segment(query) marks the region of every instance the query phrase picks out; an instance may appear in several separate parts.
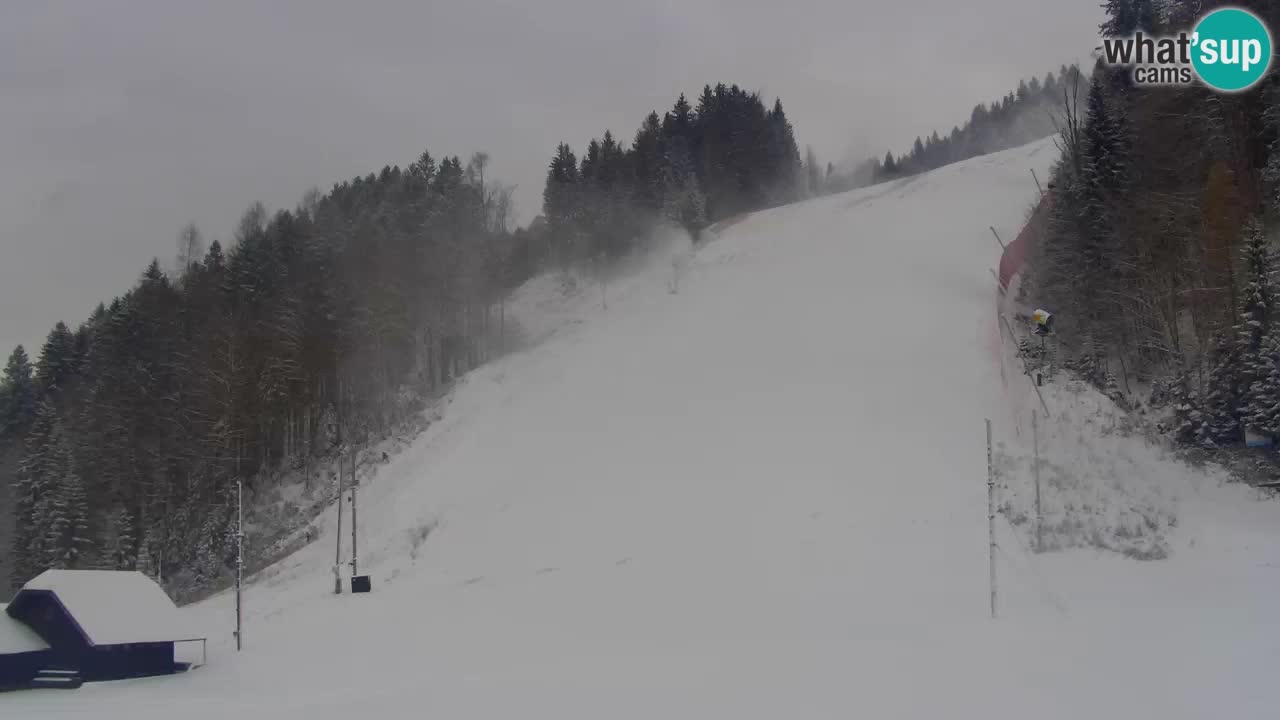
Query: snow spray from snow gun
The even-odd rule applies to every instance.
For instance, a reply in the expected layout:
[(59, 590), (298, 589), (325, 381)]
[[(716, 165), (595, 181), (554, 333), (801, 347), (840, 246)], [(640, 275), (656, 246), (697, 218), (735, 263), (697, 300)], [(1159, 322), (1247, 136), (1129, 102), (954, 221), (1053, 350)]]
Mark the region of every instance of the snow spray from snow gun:
[(1013, 306), (1014, 317), (1021, 319), (1025, 319), (1029, 318), (1035, 326), (1034, 332), (1038, 335), (1047, 335), (1052, 333), (1054, 315), (1048, 311), (1041, 308), (1036, 308), (1032, 306), (1019, 303)]

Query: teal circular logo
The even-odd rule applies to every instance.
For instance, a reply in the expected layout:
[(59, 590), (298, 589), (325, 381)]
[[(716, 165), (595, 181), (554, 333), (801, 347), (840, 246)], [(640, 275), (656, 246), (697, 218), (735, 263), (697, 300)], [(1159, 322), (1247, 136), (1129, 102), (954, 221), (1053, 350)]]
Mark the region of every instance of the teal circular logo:
[(1246, 90), (1257, 83), (1269, 69), (1272, 58), (1272, 40), (1269, 30), (1255, 14), (1239, 8), (1222, 8), (1205, 15), (1194, 28), (1192, 39), (1192, 65), (1202, 81), (1212, 88), (1223, 92), (1234, 92)]

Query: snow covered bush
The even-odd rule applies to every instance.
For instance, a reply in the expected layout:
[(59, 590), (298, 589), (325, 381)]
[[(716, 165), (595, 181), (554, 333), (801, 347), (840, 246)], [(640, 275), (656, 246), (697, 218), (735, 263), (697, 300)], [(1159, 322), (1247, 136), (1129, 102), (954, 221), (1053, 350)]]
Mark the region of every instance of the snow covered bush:
[(1175, 491), (1167, 479), (1188, 472), (1188, 468), (1161, 448), (1150, 445), (1129, 413), (1089, 383), (1079, 380), (1043, 386), (1042, 391), (1053, 414), (1047, 419), (1041, 414), (1038, 427), (1041, 523), (1037, 529), (1035, 467), (1030, 433), (1022, 433), (1023, 445), (1002, 444), (995, 458), (1001, 497), (1001, 513), (1030, 546), (1050, 551), (1092, 547), (1143, 560), (1160, 560), (1169, 554), (1168, 532), (1176, 523)]

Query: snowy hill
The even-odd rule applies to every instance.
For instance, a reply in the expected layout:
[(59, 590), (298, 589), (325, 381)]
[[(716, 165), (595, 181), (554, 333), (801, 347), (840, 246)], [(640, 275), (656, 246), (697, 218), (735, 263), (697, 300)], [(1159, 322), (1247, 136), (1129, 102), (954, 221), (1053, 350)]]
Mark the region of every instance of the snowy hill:
[[(908, 179), (759, 213), (725, 227), (693, 255), (669, 254), (606, 289), (584, 288), (560, 308), (522, 304), (538, 314), (535, 345), (474, 372), (460, 385), (442, 419), (382, 469), (360, 494), (360, 566), (373, 575), (373, 594), (333, 596), (334, 527), (325, 517), (319, 539), (265, 573), (246, 593), (245, 652), (234, 653), (232, 599), (226, 594), (186, 610), (212, 632), (209, 665), (184, 676), (0, 696), (0, 717), (525, 718), (1132, 718), (1275, 717), (1268, 688), (1280, 630), (1272, 605), (1280, 584), (1280, 506), (1170, 461), (1141, 441), (1107, 434), (1104, 407), (1083, 391), (1053, 388), (1044, 452), (1059, 480), (1055, 509), (1080, 496), (1100, 505), (1098, 526), (1113, 529), (1128, 521), (1110, 503), (1152, 508), (1169, 558), (1145, 562), (1085, 545), (1037, 556), (1025, 551), (1026, 530), (999, 518), (1000, 620), (988, 619), (985, 416), (995, 420), (1004, 504), (1025, 512), (1028, 478), (1025, 387), (1001, 384), (990, 270), (999, 254), (987, 226), (1009, 237), (1019, 228), (1036, 191), (1028, 170), (1045, 174), (1056, 152), (1048, 140)], [(681, 268), (678, 293), (669, 292), (672, 257)]]

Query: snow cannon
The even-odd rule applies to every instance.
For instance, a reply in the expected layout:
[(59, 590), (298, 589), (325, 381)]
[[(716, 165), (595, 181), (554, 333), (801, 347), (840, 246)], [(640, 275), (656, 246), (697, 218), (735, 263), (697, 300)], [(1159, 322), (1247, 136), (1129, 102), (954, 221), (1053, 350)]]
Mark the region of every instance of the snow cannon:
[(1035, 334), (1042, 336), (1050, 334), (1052, 330), (1053, 315), (1047, 311), (1040, 309), (1036, 309), (1032, 314), (1032, 319), (1035, 325)]

